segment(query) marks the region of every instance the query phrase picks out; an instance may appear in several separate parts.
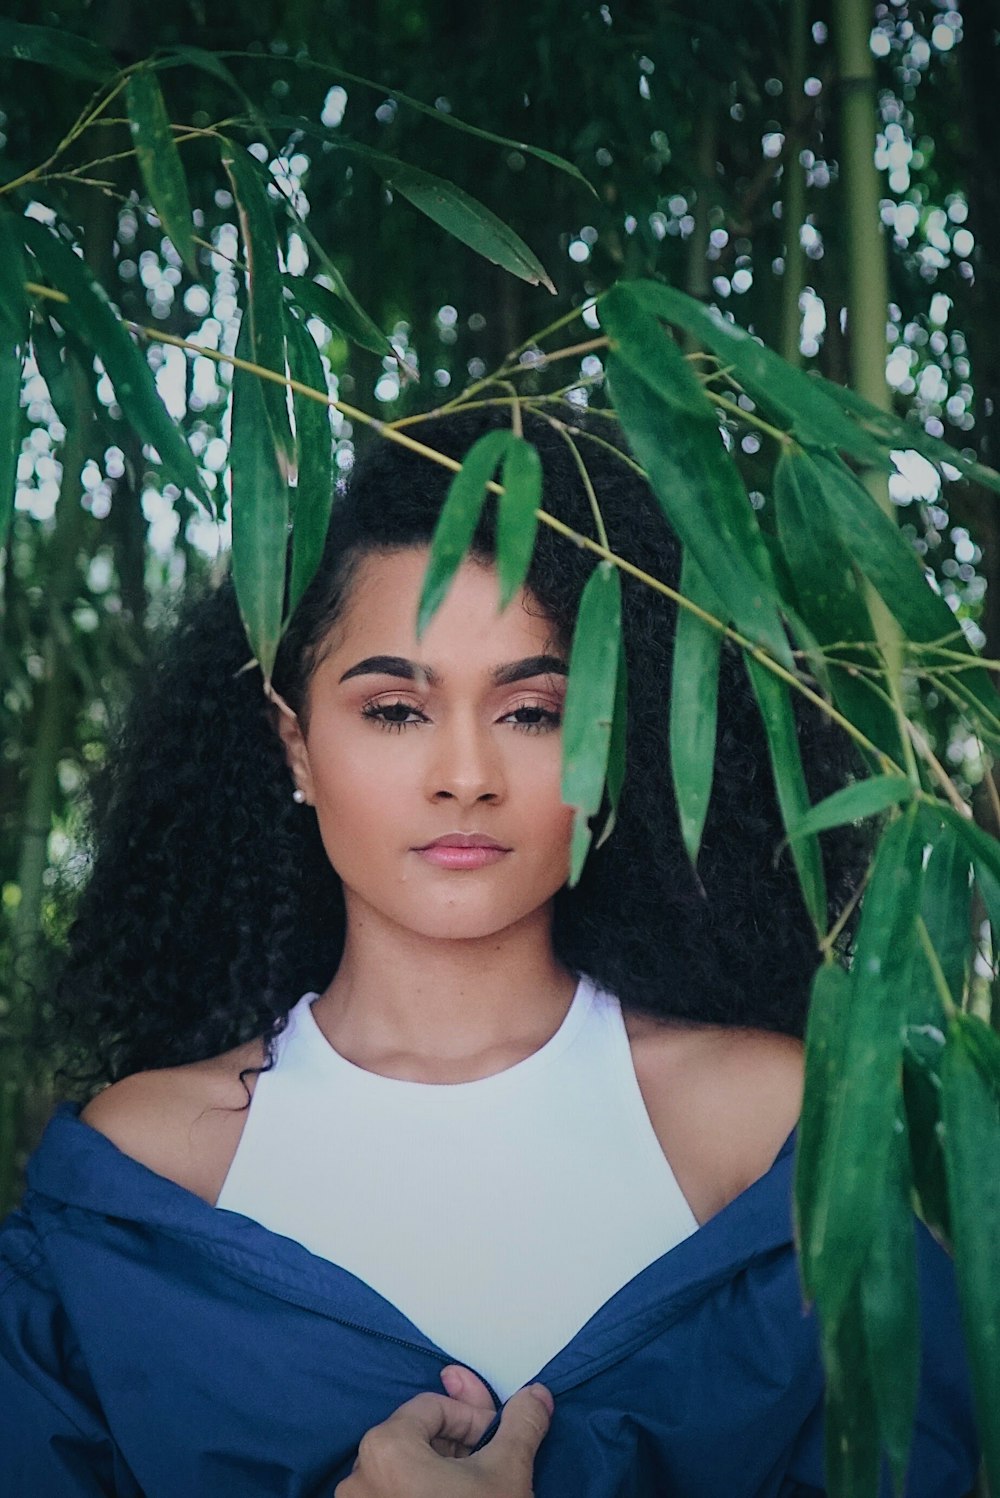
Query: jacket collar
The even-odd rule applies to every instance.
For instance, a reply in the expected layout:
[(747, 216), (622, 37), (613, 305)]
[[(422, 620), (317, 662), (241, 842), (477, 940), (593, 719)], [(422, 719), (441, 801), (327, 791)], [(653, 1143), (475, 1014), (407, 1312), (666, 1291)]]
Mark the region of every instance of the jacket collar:
[[(78, 1104), (63, 1104), (51, 1121), (29, 1165), (25, 1211), (35, 1219), (48, 1219), (45, 1232), (63, 1227), (94, 1240), (129, 1224), (164, 1234), (225, 1265), (236, 1278), (293, 1303), (451, 1359), (378, 1292), (351, 1273), (241, 1215), (216, 1208), (125, 1155), (111, 1141), (80, 1120)], [(645, 1268), (606, 1302), (539, 1373), (554, 1393), (595, 1374), (661, 1332), (692, 1307), (756, 1260), (788, 1250), (793, 1240), (791, 1202), (795, 1134), (793, 1130), (769, 1171), (695, 1232)]]

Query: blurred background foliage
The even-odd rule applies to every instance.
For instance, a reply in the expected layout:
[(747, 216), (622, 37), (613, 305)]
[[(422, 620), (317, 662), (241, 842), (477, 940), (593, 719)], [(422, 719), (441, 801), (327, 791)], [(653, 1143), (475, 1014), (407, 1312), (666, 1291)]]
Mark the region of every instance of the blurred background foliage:
[[(581, 0), (382, 0), (362, 7), (337, 0), (264, 0), (256, 5), (180, 0), (162, 9), (114, 0), (7, 1), (5, 19), (43, 25), (108, 49), (122, 67), (164, 48), (205, 48), (224, 61), (280, 146), (253, 148), (398, 354), (384, 357), (331, 334), (322, 349), (332, 393), (392, 420), (426, 408), (492, 370), (542, 326), (626, 275), (658, 273), (697, 297), (713, 300), (791, 359), (841, 382), (850, 375), (841, 95), (829, 0), (618, 0), (601, 6)], [(0, 1136), (16, 1126), (24, 1156), (51, 1104), (35, 1031), (84, 869), (77, 795), (157, 631), (169, 621), (185, 586), (224, 563), (228, 533), (165, 481), (118, 408), (109, 382), (40, 336), (24, 382), (15, 517), (0, 576), (0, 875), (2, 879), (0, 1042), (7, 1055)], [(1000, 132), (1000, 3), (990, 0), (896, 0), (872, 5), (870, 45), (878, 78), (877, 155), (889, 273), (887, 381), (899, 415), (996, 465), (1000, 458), (1000, 193), (994, 146)], [(92, 137), (30, 187), (40, 218), (50, 209), (78, 227), (93, 269), (129, 319), (230, 352), (237, 336), (237, 217), (209, 140), (181, 144), (198, 233), (198, 282), (140, 202), (142, 195), (125, 121), (104, 127), (101, 164), (65, 178), (91, 160)], [(973, 643), (1000, 656), (1000, 551), (995, 498), (972, 483), (943, 492), (932, 465), (909, 453), (890, 482), (902, 525)], [(489, 206), (532, 246), (558, 292), (520, 282), (434, 229), (376, 174), (334, 145), (337, 133), (448, 178)], [(11, 181), (46, 159), (93, 90), (92, 80), (7, 57), (0, 59), (0, 180)], [(222, 498), (229, 368), (154, 346), (147, 355), (212, 489)], [(240, 110), (230, 86), (196, 57), (159, 75), (172, 120), (208, 127)], [(952, 722), (948, 704), (927, 692), (921, 708), (935, 745), (959, 784), (976, 792), (985, 772), (977, 743)], [(568, 157), (594, 190), (522, 152), (446, 127), (447, 116)], [(337, 466), (346, 472), (365, 433), (334, 413)], [(752, 495), (759, 437), (736, 423), (732, 430)], [(311, 265), (307, 237), (291, 232), (281, 247), (290, 271)], [(601, 357), (583, 357), (579, 380), (600, 383)], [(15, 990), (34, 997), (14, 1034)], [(300, 117), (332, 132), (325, 142), (295, 126)], [(539, 353), (529, 344), (519, 355), (528, 382)], [(407, 106), (396, 89), (431, 107), (427, 114)]]

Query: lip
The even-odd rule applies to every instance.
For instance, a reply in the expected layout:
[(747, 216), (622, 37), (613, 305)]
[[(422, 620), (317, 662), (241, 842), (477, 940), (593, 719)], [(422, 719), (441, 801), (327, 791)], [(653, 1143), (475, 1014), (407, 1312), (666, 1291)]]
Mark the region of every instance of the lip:
[(454, 870), (469, 870), (482, 868), (502, 860), (511, 850), (485, 834), (477, 833), (451, 833), (442, 836), (425, 845), (412, 850), (426, 861), (438, 867)]

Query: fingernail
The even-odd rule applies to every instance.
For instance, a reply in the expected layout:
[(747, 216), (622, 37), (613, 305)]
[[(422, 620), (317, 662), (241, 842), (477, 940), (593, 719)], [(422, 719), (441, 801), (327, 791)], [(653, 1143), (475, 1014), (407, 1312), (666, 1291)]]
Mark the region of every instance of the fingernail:
[(443, 1383), (449, 1395), (454, 1394), (461, 1386), (461, 1379), (459, 1374), (453, 1368), (448, 1368), (443, 1371), (440, 1376)]
[(529, 1387), (529, 1391), (538, 1401), (544, 1405), (550, 1417), (554, 1412), (554, 1400), (549, 1390), (544, 1386), (540, 1384), (534, 1384)]

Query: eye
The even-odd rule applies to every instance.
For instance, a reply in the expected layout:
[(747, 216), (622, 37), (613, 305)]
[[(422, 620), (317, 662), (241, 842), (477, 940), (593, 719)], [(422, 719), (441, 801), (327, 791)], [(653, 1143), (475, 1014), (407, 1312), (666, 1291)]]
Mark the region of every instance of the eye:
[(427, 721), (426, 717), (412, 704), (402, 700), (386, 702), (377, 701), (366, 703), (362, 708), (362, 716), (377, 723), (379, 727), (389, 731), (401, 731), (409, 726)]
[(561, 713), (540, 704), (524, 704), (506, 715), (505, 721), (513, 721), (514, 726), (526, 732), (546, 732), (558, 728), (561, 723)]

